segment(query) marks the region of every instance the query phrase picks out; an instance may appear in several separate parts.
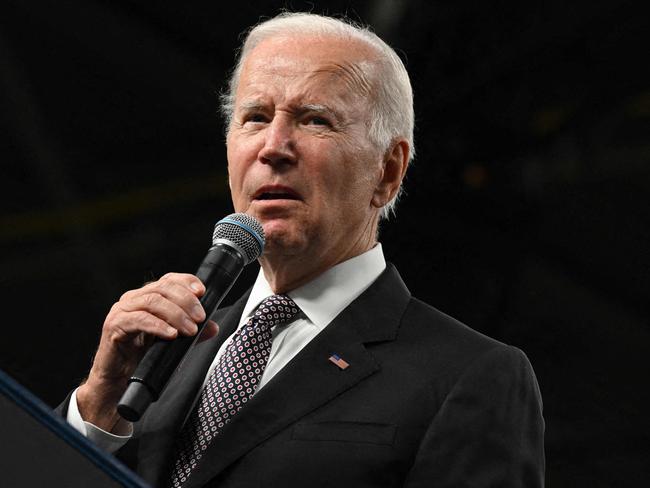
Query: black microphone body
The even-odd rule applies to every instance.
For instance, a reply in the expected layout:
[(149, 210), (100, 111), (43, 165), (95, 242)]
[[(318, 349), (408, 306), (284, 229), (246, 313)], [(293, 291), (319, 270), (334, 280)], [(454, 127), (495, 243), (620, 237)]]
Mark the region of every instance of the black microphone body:
[[(214, 312), (239, 276), (245, 265), (251, 261), (249, 253), (227, 239), (219, 239), (215, 228), (215, 240), (195, 275), (205, 284), (206, 291), (200, 300), (206, 314), (206, 320), (199, 325), (197, 334), (193, 337), (179, 335), (175, 340), (156, 340), (145, 354), (130, 379), (126, 390), (117, 406), (118, 412), (125, 419), (133, 422), (139, 420), (150, 404), (158, 400), (168, 383), (170, 378), (192, 346), (200, 336), (210, 316)], [(260, 224), (259, 229), (262, 233), (261, 242), (263, 247), (263, 232)], [(236, 216), (245, 214), (232, 214)], [(224, 222), (227, 218), (218, 223)]]

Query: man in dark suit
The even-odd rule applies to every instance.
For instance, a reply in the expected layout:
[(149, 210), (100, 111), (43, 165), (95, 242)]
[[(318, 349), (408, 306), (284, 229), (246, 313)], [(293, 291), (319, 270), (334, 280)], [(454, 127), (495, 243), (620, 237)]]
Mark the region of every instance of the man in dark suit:
[(385, 263), (377, 238), (378, 222), (392, 211), (413, 151), (413, 113), (411, 88), (407, 73), (395, 52), (372, 33), (337, 20), (306, 14), (284, 14), (258, 25), (247, 37), (223, 105), (229, 126), (227, 139), (230, 186), (235, 209), (256, 217), (263, 225), (267, 241), (259, 275), (252, 290), (231, 307), (218, 312), (189, 359), (178, 370), (164, 394), (134, 427), (120, 419), (115, 408), (129, 377), (152, 337), (172, 338), (179, 334), (194, 335), (205, 314), (197, 299), (206, 291), (196, 276), (174, 273), (122, 296), (107, 316), (97, 354), (87, 380), (61, 409), (74, 426), (123, 459), (154, 486), (212, 487), (285, 486), (457, 486), (542, 487), (544, 468), (541, 396), (530, 364), (521, 351), (485, 337), (412, 297), (393, 266)]

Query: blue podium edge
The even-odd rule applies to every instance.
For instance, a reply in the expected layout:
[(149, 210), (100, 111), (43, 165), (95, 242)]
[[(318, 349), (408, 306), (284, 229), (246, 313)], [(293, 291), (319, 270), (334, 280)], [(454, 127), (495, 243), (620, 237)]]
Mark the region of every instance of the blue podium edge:
[(95, 445), (72, 427), (41, 400), (0, 369), (0, 392), (20, 407), (37, 421), (74, 448), (117, 482), (128, 488), (152, 488), (118, 460)]

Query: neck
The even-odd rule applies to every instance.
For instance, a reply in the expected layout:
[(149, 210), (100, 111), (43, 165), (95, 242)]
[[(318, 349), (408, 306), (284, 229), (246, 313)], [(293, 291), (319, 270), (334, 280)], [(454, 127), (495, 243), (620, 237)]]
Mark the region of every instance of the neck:
[(334, 252), (286, 254), (279, 252), (268, 252), (259, 260), (266, 279), (274, 293), (286, 293), (299, 287), (311, 281), (329, 269), (342, 262), (364, 253), (372, 248), (377, 242), (373, 234), (372, 239), (366, 239), (356, 242), (339, 252)]

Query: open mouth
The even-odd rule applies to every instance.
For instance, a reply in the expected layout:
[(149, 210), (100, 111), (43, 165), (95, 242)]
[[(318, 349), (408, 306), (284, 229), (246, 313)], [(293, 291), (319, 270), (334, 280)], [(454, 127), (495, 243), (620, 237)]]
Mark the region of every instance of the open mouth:
[(300, 200), (300, 196), (293, 190), (289, 188), (285, 187), (262, 187), (256, 192), (254, 196), (254, 200), (270, 201), (271, 200)]
[(255, 199), (260, 200), (265, 200), (286, 199), (295, 200), (298, 198), (293, 195), (288, 193), (274, 193), (266, 192), (261, 194)]

